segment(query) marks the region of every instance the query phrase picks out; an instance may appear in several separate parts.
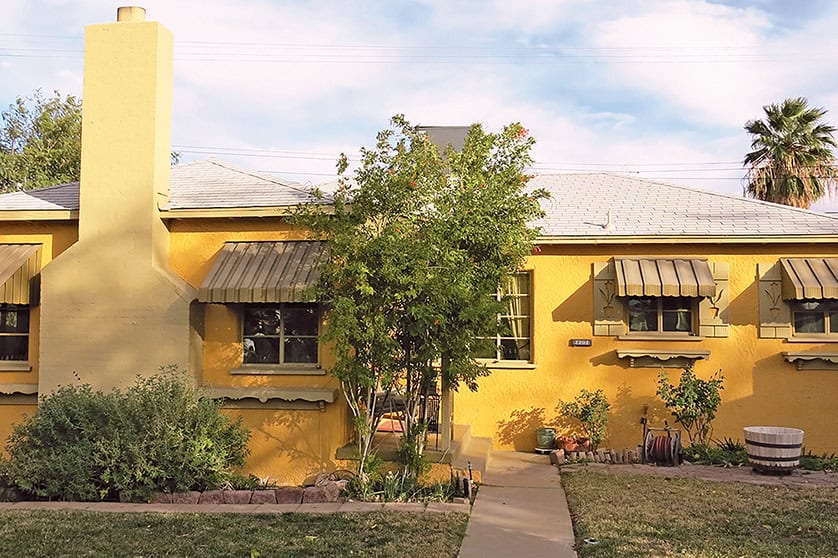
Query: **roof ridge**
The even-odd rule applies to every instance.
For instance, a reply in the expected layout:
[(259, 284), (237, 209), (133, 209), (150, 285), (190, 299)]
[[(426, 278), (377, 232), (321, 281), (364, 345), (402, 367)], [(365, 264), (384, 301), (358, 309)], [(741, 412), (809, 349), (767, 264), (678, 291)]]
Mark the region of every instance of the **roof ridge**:
[(203, 160), (194, 162), (206, 162), (243, 174), (264, 180), (296, 191), (303, 194), (311, 194), (301, 185), (294, 181), (285, 181), (276, 177), (254, 171), (214, 158), (210, 158)]
[(30, 189), (9, 191), (0, 193), (0, 195), (5, 195), (18, 193), (21, 194), (29, 194), (35, 192), (42, 192), (56, 189), (61, 188), (65, 188), (70, 186), (79, 185), (81, 181), (75, 181), (49, 186), (45, 186), (43, 187)]
[(644, 182), (675, 189), (687, 191), (719, 197), (732, 200), (766, 206), (782, 210), (791, 210), (811, 216), (827, 218), (833, 220), (838, 220), (838, 214), (829, 214), (825, 213), (747, 197), (743, 196), (740, 197), (730, 194), (693, 187), (637, 176), (633, 176), (627, 173), (601, 171), (599, 172), (561, 173), (554, 173), (540, 174), (537, 176), (567, 176), (576, 175), (597, 176), (599, 175), (616, 177), (631, 180), (637, 182)]

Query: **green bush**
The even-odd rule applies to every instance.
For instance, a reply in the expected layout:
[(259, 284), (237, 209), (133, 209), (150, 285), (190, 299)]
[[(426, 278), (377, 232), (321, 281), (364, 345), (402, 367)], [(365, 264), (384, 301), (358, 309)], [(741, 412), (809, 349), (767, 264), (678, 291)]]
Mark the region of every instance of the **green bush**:
[(15, 485), (26, 492), (41, 498), (84, 501), (107, 500), (139, 501), (147, 499), (154, 491), (171, 491), (196, 490), (219, 487), (230, 478), (230, 469), (244, 465), (249, 434), (241, 424), (220, 413), (220, 406), (193, 387), (187, 377), (172, 367), (150, 378), (139, 378), (130, 389), (108, 392), (94, 391), (89, 385), (64, 386), (42, 399), (35, 415), (14, 429), (7, 446), (9, 456), (8, 473)]
[(581, 422), (583, 433), (590, 441), (592, 448), (596, 449), (605, 438), (608, 421), (608, 412), (611, 407), (602, 389), (591, 392), (583, 388), (573, 402), (564, 402), (560, 404), (561, 414)]
[(721, 402), (720, 392), (723, 388), (723, 377), (720, 371), (707, 380), (702, 380), (695, 375), (692, 365), (683, 369), (678, 386), (670, 384), (667, 373), (663, 370), (659, 373), (657, 394), (675, 418), (686, 430), (690, 440), (691, 445), (706, 445), (712, 433), (712, 421)]

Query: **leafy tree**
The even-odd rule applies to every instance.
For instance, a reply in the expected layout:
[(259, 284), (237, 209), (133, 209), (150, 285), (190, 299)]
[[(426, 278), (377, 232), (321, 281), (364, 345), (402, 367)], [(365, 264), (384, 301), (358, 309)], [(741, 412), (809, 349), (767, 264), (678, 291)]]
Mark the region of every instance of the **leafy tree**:
[(723, 384), (724, 378), (719, 371), (708, 380), (704, 380), (696, 376), (691, 365), (683, 369), (678, 386), (670, 384), (667, 373), (663, 370), (659, 373), (657, 394), (671, 412), (677, 422), (683, 425), (687, 432), (691, 445), (699, 445), (706, 446), (712, 432), (712, 423), (721, 401), (720, 391), (724, 389)]
[(5, 190), (29, 189), (79, 180), (80, 170), (81, 114), (81, 101), (72, 95), (63, 96), (55, 90), (53, 97), (46, 98), (39, 89), (29, 98), (18, 97), (2, 114), (2, 126), (0, 130), (0, 189)]
[(806, 98), (785, 99), (781, 104), (771, 104), (763, 107), (766, 116), (764, 120), (750, 120), (745, 125), (745, 129), (752, 137), (751, 145), (752, 151), (745, 156), (744, 163), (748, 168), (748, 184), (745, 191), (751, 196), (763, 200), (797, 207), (808, 208), (828, 192), (835, 192), (838, 186), (833, 149), (837, 145), (834, 137), (835, 127), (821, 122), (827, 111), (822, 108), (809, 107)]
[(339, 163), (339, 184), (328, 205), (308, 205), (297, 215), (297, 222), (309, 228), (317, 238), (329, 239), (331, 256), (321, 271), (318, 296), (330, 305), (323, 340), (333, 346), (336, 361), (331, 371), (340, 380), (355, 421), (360, 477), (364, 477), (382, 407), (381, 394), (395, 392), (405, 400), (405, 423), (402, 453), (410, 456), (406, 473), (419, 474), (428, 417), (422, 416), (422, 401), (441, 377), (443, 386), (477, 388), (477, 379), (488, 372), (474, 357), (479, 348), (477, 337), (496, 334), (504, 301), (492, 296), (531, 251), (536, 232), (527, 224), (542, 213), (538, 202), (547, 192), (527, 192), (524, 169), (531, 161), (529, 152), (534, 141), (520, 124), (509, 125), (499, 134), (486, 133), (478, 124), (471, 127), (461, 152), (448, 148), (443, 153), (401, 116), (395, 116), (389, 129), (378, 133), (376, 147), (362, 150), (362, 162), (351, 180), (347, 175), (347, 160), (343, 155)]

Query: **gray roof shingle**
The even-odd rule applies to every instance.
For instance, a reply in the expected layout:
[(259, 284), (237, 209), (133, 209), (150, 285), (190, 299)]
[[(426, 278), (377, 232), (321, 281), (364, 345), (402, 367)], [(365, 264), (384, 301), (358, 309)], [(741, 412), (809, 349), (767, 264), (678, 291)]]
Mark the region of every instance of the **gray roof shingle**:
[[(534, 223), (542, 228), (541, 236), (555, 239), (641, 237), (781, 237), (838, 236), (838, 217), (756, 200), (616, 174), (598, 173), (594, 174), (538, 174), (530, 183), (530, 187), (547, 189), (553, 197), (541, 203), (547, 216)], [(314, 200), (308, 189), (299, 184), (239, 168), (216, 160), (207, 160), (177, 165), (171, 169), (170, 201), (162, 209), (169, 210), (247, 208), (293, 206)], [(78, 182), (37, 190), (0, 194), (0, 221), (5, 211), (78, 210)]]
[(546, 216), (535, 223), (542, 228), (542, 237), (618, 237), (633, 236), (740, 237), (838, 235), (838, 217), (772, 203), (616, 174), (598, 173), (594, 174), (568, 174), (538, 175), (529, 182), (531, 188), (543, 188), (551, 192), (551, 198), (542, 202)]

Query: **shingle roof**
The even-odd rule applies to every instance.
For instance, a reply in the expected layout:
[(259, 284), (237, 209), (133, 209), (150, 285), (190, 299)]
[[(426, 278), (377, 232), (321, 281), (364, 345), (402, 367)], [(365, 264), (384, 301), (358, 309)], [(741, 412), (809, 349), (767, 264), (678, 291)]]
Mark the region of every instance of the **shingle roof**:
[(206, 160), (182, 164), (172, 167), (169, 202), (162, 209), (172, 210), (181, 209), (196, 209), (293, 206), (314, 200), (305, 187), (295, 182), (264, 175), (215, 160)]
[(838, 217), (756, 200), (616, 174), (598, 173), (538, 175), (529, 183), (531, 187), (548, 189), (552, 197), (541, 204), (547, 216), (535, 223), (541, 227), (543, 237), (607, 237), (641, 236), (736, 237), (838, 235)]
[[(598, 173), (594, 174), (538, 174), (529, 184), (534, 188), (543, 188), (551, 192), (552, 198), (541, 203), (547, 216), (535, 223), (542, 228), (541, 236), (555, 239), (639, 237), (802, 237), (838, 234), (838, 217), (756, 200), (616, 174)], [(214, 160), (179, 164), (172, 168), (169, 201), (165, 210), (249, 208), (292, 206), (313, 200), (308, 190), (300, 184), (263, 175)], [(5, 211), (79, 210), (78, 182), (37, 190), (0, 194), (0, 221)]]
[(79, 182), (65, 184), (34, 190), (13, 192), (0, 195), (0, 211), (32, 211), (77, 210), (79, 206)]

